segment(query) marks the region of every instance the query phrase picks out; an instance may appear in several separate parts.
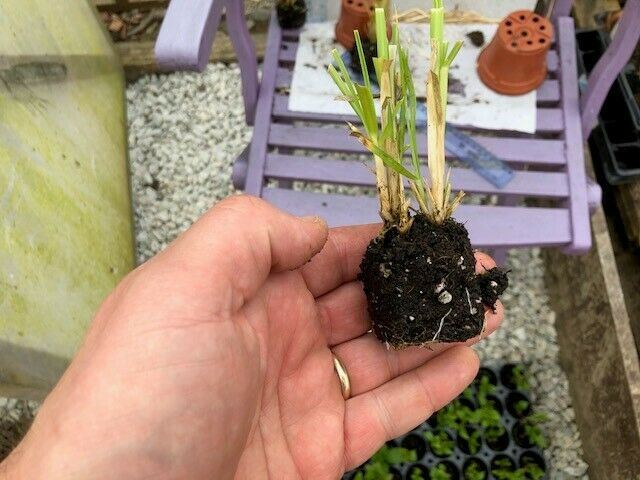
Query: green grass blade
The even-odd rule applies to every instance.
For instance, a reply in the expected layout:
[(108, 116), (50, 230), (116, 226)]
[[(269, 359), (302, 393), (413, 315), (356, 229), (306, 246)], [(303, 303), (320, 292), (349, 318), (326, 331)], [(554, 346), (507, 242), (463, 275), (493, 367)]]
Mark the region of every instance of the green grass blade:
[(463, 41), (456, 41), (454, 45), (449, 53), (446, 58), (444, 62), (446, 66), (450, 66), (460, 50), (463, 45)]
[(356, 89), (362, 110), (362, 114), (361, 119), (366, 130), (370, 137), (376, 138), (378, 134), (378, 125), (377, 116), (373, 99), (373, 96), (370, 88), (356, 84), (354, 84)]
[(383, 8), (376, 8), (375, 11), (376, 40), (377, 42), (377, 54), (378, 58), (388, 59), (388, 43), (385, 12)]
[(371, 139), (362, 134), (357, 128), (350, 124), (349, 125), (351, 130), (350, 134), (354, 137), (368, 150), (376, 156), (381, 159), (385, 166), (406, 177), (415, 181), (418, 177), (380, 147)]
[(368, 69), (365, 58), (362, 44), (360, 36), (358, 30), (354, 30), (354, 35), (358, 53), (361, 68), (365, 86), (369, 90), (371, 90), (371, 86), (370, 81)]

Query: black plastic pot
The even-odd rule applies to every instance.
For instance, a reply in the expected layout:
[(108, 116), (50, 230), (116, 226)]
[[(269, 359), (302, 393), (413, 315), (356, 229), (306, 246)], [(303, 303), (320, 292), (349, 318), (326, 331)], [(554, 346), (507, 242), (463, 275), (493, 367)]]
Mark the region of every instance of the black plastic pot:
[(419, 470), (423, 480), (429, 480), (431, 479), (430, 475), (429, 470), (426, 466), (420, 463), (418, 463), (409, 465), (404, 476), (405, 480), (412, 480), (412, 473), (415, 469)]
[(441, 466), (443, 466), (449, 475), (450, 476), (450, 480), (459, 480), (461, 477), (459, 469), (457, 465), (450, 461), (446, 461), (439, 462), (436, 466), (436, 467)]
[(501, 435), (494, 437), (485, 432), (485, 440), (488, 447), (492, 450), (498, 452), (506, 451), (510, 444), (510, 439), (509, 434), (506, 428), (503, 428), (503, 431)]
[(479, 443), (477, 446), (471, 441), (464, 438), (458, 433), (456, 441), (459, 449), (463, 452), (468, 455), (474, 455), (478, 453), (482, 447), (482, 442), (483, 442), (480, 428), (472, 427), (467, 427), (465, 430), (470, 438), (474, 438), (474, 435), (479, 435)]
[(498, 377), (495, 371), (489, 368), (485, 367), (480, 367), (478, 373), (473, 382), (474, 387), (478, 385), (483, 377), (487, 377), (492, 385), (497, 386), (498, 384)]
[(411, 450), (415, 450), (417, 460), (419, 461), (425, 456), (427, 449), (427, 445), (426, 441), (423, 436), (413, 433), (411, 433), (404, 437), (401, 442), (401, 447)]
[(488, 476), (489, 472), (487, 464), (483, 461), (476, 457), (472, 457), (464, 462), (462, 470), (462, 476), (463, 480), (472, 480), (470, 474), (469, 476), (467, 472), (473, 468), (473, 465), (479, 472), (484, 472), (485, 476)]
[(515, 418), (520, 419), (530, 414), (532, 410), (531, 403), (527, 397), (519, 392), (515, 391), (509, 393), (506, 398), (505, 404), (509, 414)]
[[(599, 116), (599, 124), (592, 133), (589, 139), (589, 144), (594, 162), (608, 184), (615, 185), (626, 183), (640, 177), (640, 107), (636, 98), (640, 90), (640, 79), (634, 68), (630, 66), (621, 73), (612, 86), (606, 98)], [(580, 72), (584, 75), (588, 75), (604, 52), (609, 44), (609, 38), (605, 33), (595, 30), (584, 30), (576, 34)]]
[[(448, 453), (436, 452), (429, 443), (427, 439), (427, 444), (429, 452), (433, 455), (439, 458), (448, 458), (451, 454)], [(455, 445), (453, 436), (450, 432), (444, 431), (444, 432), (449, 439), (451, 443)], [(435, 433), (439, 433), (443, 431), (441, 429), (437, 429), (432, 431)]]
[(513, 439), (517, 445), (525, 449), (533, 447), (533, 445), (525, 431), (524, 426), (522, 422), (517, 422), (514, 426), (512, 431), (512, 435)]
[(296, 29), (301, 27), (306, 23), (307, 9), (305, 0), (296, 0), (291, 3), (281, 0), (276, 1), (276, 12), (279, 25), (284, 29)]
[[(494, 470), (504, 469), (514, 471), (517, 467), (516, 462), (510, 456), (503, 454), (499, 454), (492, 458), (490, 465), (490, 470), (493, 478), (496, 478), (493, 474)], [(508, 465), (510, 466), (503, 465), (503, 463)]]
[[(482, 376), (486, 376), (495, 387), (493, 392), (486, 397), (502, 413), (501, 420), (504, 426), (504, 434), (494, 441), (487, 441), (486, 436), (482, 434), (480, 450), (472, 454), (465, 442), (452, 428), (444, 430), (455, 440), (454, 452), (445, 458), (436, 456), (424, 438), (425, 431), (438, 431), (434, 415), (427, 421), (406, 435), (387, 443), (390, 447), (400, 446), (416, 451), (417, 462), (406, 464), (395, 465), (404, 480), (411, 480), (411, 468), (419, 468), (423, 479), (432, 480), (428, 472), (438, 464), (444, 462), (456, 469), (452, 477), (459, 480), (465, 480), (464, 469), (470, 462), (477, 463), (481, 471), (490, 472), (495, 459), (508, 458), (513, 471), (523, 467), (528, 462), (536, 463), (544, 472), (546, 467), (540, 449), (533, 447), (526, 437), (515, 441), (514, 435), (520, 435), (521, 427), (515, 428), (523, 417), (513, 410), (513, 404), (521, 399), (530, 403), (526, 415), (533, 413), (530, 399), (526, 391), (517, 390), (508, 386), (513, 384), (506, 374), (514, 365), (510, 364), (503, 368), (491, 368), (487, 366), (481, 368), (472, 388), (476, 390)], [(459, 404), (472, 408), (477, 408), (475, 402), (461, 396), (456, 400)], [(491, 475), (487, 475), (486, 480), (497, 480)]]

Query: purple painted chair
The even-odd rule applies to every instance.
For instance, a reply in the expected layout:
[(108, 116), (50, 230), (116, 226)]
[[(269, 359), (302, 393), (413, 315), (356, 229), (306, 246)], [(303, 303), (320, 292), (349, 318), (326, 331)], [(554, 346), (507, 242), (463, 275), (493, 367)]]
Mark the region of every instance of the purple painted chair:
[[(582, 141), (596, 124), (599, 110), (612, 83), (631, 55), (640, 35), (640, 0), (628, 0), (616, 37), (589, 79), (587, 92), (579, 99), (574, 24), (570, 16), (571, 0), (556, 0), (552, 16), (557, 29), (555, 45), (548, 55), (548, 77), (537, 92), (537, 132), (533, 135), (476, 131), (472, 134), (480, 143), (510, 164), (516, 171), (515, 178), (501, 191), (467, 168), (454, 168), (452, 172), (453, 185), (470, 193), (498, 195), (499, 206), (462, 205), (455, 215), (458, 220), (466, 223), (474, 246), (489, 249), (502, 261), (506, 248), (530, 246), (560, 246), (570, 253), (584, 252), (591, 247), (590, 212), (600, 202), (600, 188), (586, 178)], [(288, 94), (300, 31), (281, 30), (272, 14), (260, 83), (255, 53), (245, 22), (242, 0), (172, 0), (169, 7), (156, 44), (156, 56), (159, 64), (167, 69), (202, 70), (206, 65), (224, 5), (227, 25), (240, 65), (247, 122), (255, 126), (251, 144), (238, 158), (234, 167), (234, 184), (248, 193), (259, 196), (296, 215), (320, 214), (333, 226), (379, 222), (377, 200), (373, 198), (295, 191), (290, 186), (296, 180), (358, 186), (374, 186), (374, 176), (357, 160), (338, 160), (296, 155), (295, 150), (352, 153), (364, 153), (359, 143), (347, 135), (344, 120), (355, 121), (355, 117), (294, 112), (288, 109)], [(522, 198), (544, 199), (543, 206), (521, 206)], [(426, 155), (426, 141), (422, 137), (421, 152)], [(269, 179), (278, 180), (278, 187), (269, 186)]]

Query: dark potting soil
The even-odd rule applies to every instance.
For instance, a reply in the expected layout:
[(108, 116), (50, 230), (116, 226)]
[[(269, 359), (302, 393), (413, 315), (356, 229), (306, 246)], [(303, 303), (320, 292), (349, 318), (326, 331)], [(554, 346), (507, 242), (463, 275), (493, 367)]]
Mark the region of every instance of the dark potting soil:
[[(484, 294), (491, 294), (489, 298), (483, 297), (481, 277), (475, 274), (475, 259), (466, 227), (450, 218), (440, 225), (435, 225), (422, 214), (417, 214), (410, 229), (402, 235), (394, 226), (384, 231), (370, 243), (360, 266), (360, 275), (367, 298), (374, 331), (377, 337), (397, 349), (415, 345), (427, 345), (432, 342), (459, 342), (481, 335), (484, 324), (484, 304), (492, 308), (497, 298), (493, 289)], [(494, 272), (491, 278), (499, 278)]]
[(286, 29), (294, 29), (302, 27), (306, 21), (307, 8), (305, 0), (296, 0), (292, 2), (285, 0), (278, 0), (277, 2), (276, 9), (278, 22), (281, 28)]
[(485, 38), (483, 32), (478, 30), (470, 32), (466, 34), (466, 36), (471, 42), (475, 47), (479, 47), (483, 46), (485, 42)]
[[(375, 68), (373, 60), (377, 55), (377, 47), (376, 42), (369, 41), (366, 37), (361, 39), (362, 47), (369, 75), (375, 78)], [(351, 60), (350, 65), (353, 70), (362, 74), (362, 71), (357, 46), (355, 46), (350, 51), (350, 58)]]
[(494, 268), (489, 270), (484, 274), (479, 277), (479, 282), (481, 291), (481, 295), (484, 303), (493, 309), (496, 302), (508, 286), (508, 278), (507, 271), (499, 268)]

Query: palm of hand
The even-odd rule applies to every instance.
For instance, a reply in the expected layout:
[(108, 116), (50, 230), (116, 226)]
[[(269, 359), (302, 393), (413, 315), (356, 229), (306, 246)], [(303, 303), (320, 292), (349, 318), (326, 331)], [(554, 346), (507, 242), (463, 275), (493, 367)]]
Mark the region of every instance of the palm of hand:
[[(56, 435), (56, 447), (32, 462), (37, 479), (37, 466), (42, 464), (48, 478), (82, 478), (82, 472), (91, 472), (90, 478), (297, 478), (332, 479), (365, 461), (386, 441), (414, 427), (460, 392), (474, 377), (478, 359), (468, 347), (441, 346), (431, 350), (413, 348), (400, 352), (388, 351), (370, 334), (364, 295), (354, 276), (365, 246), (380, 227), (372, 226), (332, 230), (329, 237), (322, 221), (294, 219), (254, 199), (238, 198), (221, 203), (170, 247), (124, 280), (101, 308), (76, 359), (45, 403), (21, 450), (45, 435)], [(342, 360), (351, 378), (352, 398), (344, 401), (333, 367), (332, 351)], [(488, 331), (495, 329), (501, 318), (501, 306), (496, 314), (488, 314)], [(69, 451), (83, 458), (72, 465), (58, 462)], [(244, 219), (249, 213), (260, 222), (248, 226)], [(485, 257), (481, 263), (491, 267), (491, 261)]]

